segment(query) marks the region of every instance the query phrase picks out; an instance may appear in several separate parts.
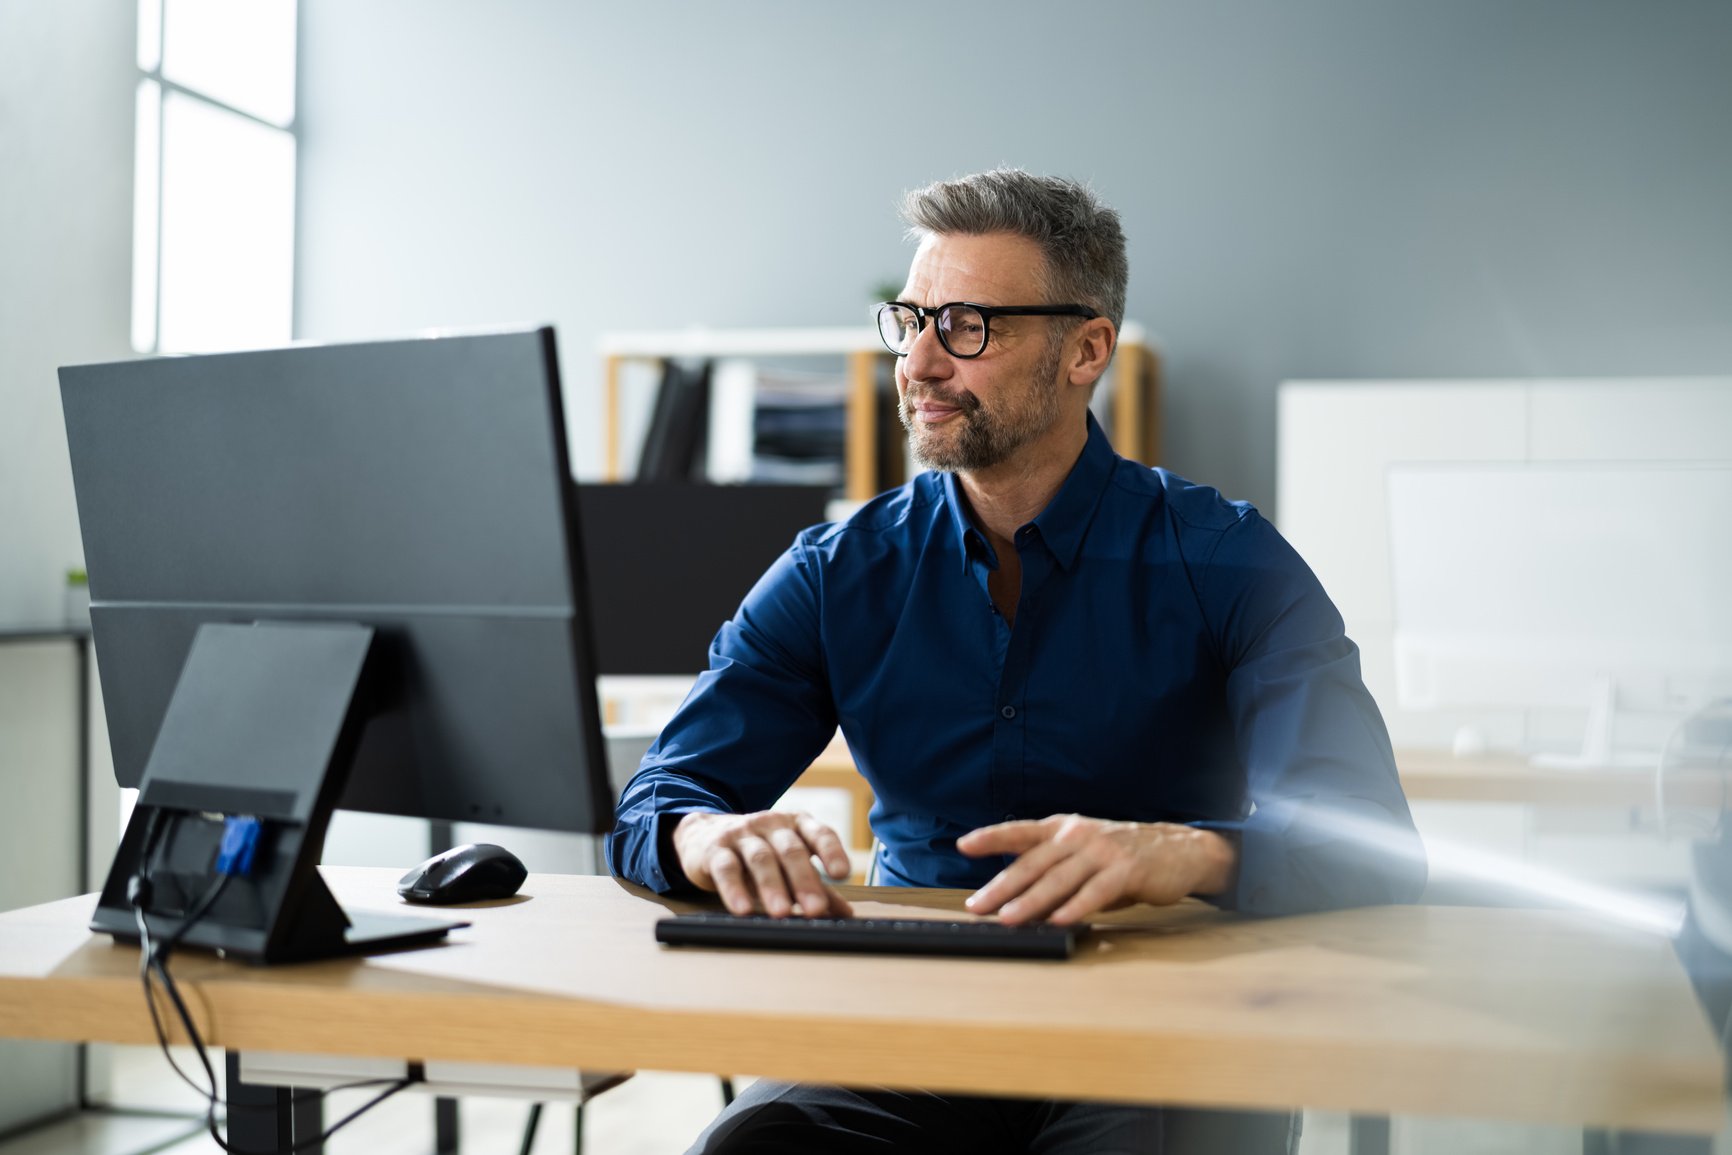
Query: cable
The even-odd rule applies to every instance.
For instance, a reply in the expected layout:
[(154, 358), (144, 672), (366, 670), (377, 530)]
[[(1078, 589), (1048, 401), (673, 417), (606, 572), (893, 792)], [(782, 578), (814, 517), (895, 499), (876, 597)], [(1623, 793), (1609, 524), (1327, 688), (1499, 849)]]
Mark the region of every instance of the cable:
[[(249, 825), (244, 851), (231, 840), (237, 819), (230, 819), (216, 866), (219, 875), (168, 937), (153, 945), (146, 915), (153, 893), (151, 864), (163, 827), (160, 810), (153, 809), (148, 820), (137, 869), (127, 888), (140, 934), (140, 975), (147, 1006), (160, 1049), (176, 1074), (206, 1101), (205, 1128), (221, 1150), (238, 1155), (293, 1155), (324, 1143), (340, 1129), (395, 1094), (421, 1080), (413, 1072), (409, 1078), (364, 1080), (290, 1096), (290, 1103), (302, 1102), (330, 1092), (388, 1084), (386, 1089), (319, 1134), (272, 1152), (255, 1152), (230, 1144), (218, 1130), (217, 1107), (222, 1105), (229, 1115), (238, 1110), (275, 1110), (275, 1105), (227, 1103), (218, 1092), (216, 1075), (202, 1039), (167, 965), (171, 954), (198, 922), (206, 917), (234, 876), (250, 869), (252, 842), (258, 831), (257, 819), (237, 820)], [(207, 1086), (201, 1086), (185, 1072), (172, 1057), (151, 982), (153, 973), (162, 986), (205, 1072)]]
[[(221, 1104), (230, 1113), (239, 1110), (271, 1110), (271, 1106), (227, 1103), (217, 1092), (216, 1076), (205, 1047), (189, 1012), (167, 967), (169, 954), (196, 922), (206, 915), (233, 875), (224, 874), (200, 900), (169, 939), (145, 955), (147, 969), (154, 972), (164, 987), (206, 1073), (209, 1089), (200, 1088), (174, 1063), (152, 1001), (152, 1016), (164, 1054), (179, 1075), (206, 1099), (206, 1128), (212, 1139), (225, 1151), (243, 1155), (290, 1155), (321, 1143), (365, 1112), (417, 1081), (412, 1078), (397, 1080), (369, 1080), (341, 1085), (328, 1090), (342, 1090), (389, 1083), (385, 1090), (321, 1133), (273, 1153), (255, 1152), (230, 1144), (218, 1130), (216, 1108)], [(314, 1092), (301, 1097), (291, 1097), (291, 1102), (301, 1101), (324, 1092)], [(146, 978), (147, 1000), (151, 996)]]

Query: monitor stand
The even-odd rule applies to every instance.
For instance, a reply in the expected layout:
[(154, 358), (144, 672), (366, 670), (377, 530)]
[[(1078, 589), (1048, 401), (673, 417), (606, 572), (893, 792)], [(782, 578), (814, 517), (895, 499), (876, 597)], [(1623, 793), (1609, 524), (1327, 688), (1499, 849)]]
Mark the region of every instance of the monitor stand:
[[(91, 928), (127, 941), (138, 941), (138, 917), (128, 893), (140, 876), (151, 881), (144, 915), (153, 940), (179, 934), (181, 943), (261, 963), (298, 961), (427, 945), (467, 922), (383, 913), (343, 911), (316, 868), (336, 801), (340, 797), (364, 726), (380, 696), (382, 675), (373, 628), (354, 623), (263, 623), (202, 625), (191, 646), (144, 772), (138, 799), (98, 903)], [(216, 864), (227, 818), (259, 818), (262, 827), (250, 871), (231, 875), (209, 910), (188, 928), (186, 916), (218, 883)]]

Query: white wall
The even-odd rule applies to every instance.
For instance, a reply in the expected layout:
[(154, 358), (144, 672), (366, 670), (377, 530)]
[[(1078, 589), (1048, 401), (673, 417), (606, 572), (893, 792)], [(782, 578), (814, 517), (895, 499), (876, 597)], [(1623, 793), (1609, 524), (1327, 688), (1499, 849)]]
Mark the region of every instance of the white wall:
[(962, 0), (919, 13), (783, 0), (609, 4), (538, 0), (308, 0), (304, 3), (299, 332), (317, 338), (373, 336), (441, 324), (550, 319), (559, 325), (579, 466), (597, 465), (594, 338), (603, 330), (708, 325), (834, 325), (861, 321), (876, 282), (901, 279), (909, 256), (892, 208), (901, 191), (929, 180), (1006, 162), (1090, 179), (1124, 213), (1133, 262), (1128, 311), (1162, 339), (1169, 353), (1168, 462), (1267, 508), (1274, 494), (1275, 383), (1290, 378), (1723, 374), (1732, 363), (1732, 152), (1723, 143), (1732, 115), (1732, 7), (1716, 0), (1523, 0), (1233, 0), (1103, 0), (1073, 9), (1032, 0)]

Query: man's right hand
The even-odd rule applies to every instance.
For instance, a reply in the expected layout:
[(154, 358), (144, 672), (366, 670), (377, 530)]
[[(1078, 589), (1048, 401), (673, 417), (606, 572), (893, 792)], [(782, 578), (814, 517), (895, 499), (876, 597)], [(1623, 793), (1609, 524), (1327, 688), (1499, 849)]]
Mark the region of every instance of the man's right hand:
[(832, 877), (848, 877), (852, 865), (836, 831), (803, 813), (762, 811), (743, 815), (696, 812), (684, 814), (673, 829), (672, 840), (680, 865), (689, 880), (701, 889), (717, 892), (732, 914), (748, 914), (757, 908), (776, 918), (797, 912), (808, 917), (852, 915), (850, 904), (826, 884), (812, 864), (815, 855)]

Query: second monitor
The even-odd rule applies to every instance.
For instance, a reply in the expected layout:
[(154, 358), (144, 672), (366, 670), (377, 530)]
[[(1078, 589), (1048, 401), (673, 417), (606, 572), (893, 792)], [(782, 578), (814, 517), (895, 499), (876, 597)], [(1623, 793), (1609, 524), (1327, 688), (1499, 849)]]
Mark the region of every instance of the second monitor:
[(706, 669), (708, 646), (722, 624), (732, 617), (747, 592), (803, 529), (823, 521), (829, 496), (825, 487), (801, 485), (705, 485), (670, 483), (577, 486), (577, 505), (582, 520), (592, 605), (596, 607), (595, 650), (598, 673), (609, 675), (691, 675)]

